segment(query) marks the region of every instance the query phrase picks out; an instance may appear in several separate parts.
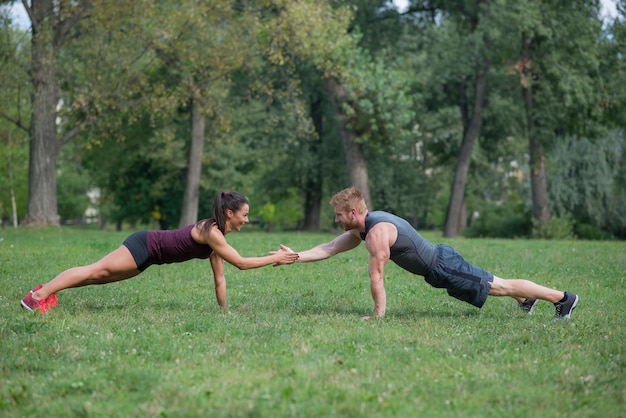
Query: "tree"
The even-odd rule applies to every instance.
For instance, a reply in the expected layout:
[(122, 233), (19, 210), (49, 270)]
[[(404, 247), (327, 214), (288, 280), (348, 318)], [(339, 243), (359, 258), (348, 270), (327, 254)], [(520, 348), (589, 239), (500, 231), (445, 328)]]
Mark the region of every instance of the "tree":
[(626, 83), (626, 60), (623, 53), (626, 49), (626, 2), (622, 0), (617, 3), (618, 16), (612, 22), (608, 22), (604, 29), (599, 47), (603, 59), (600, 69), (600, 73), (606, 82), (607, 86), (599, 106), (605, 109), (604, 116), (603, 125), (610, 126), (622, 130), (626, 130), (626, 96), (623, 87)]
[[(299, 57), (293, 59), (280, 65), (269, 64), (257, 67), (255, 71), (238, 71), (233, 78), (233, 89), (230, 95), (233, 106), (238, 109), (232, 123), (232, 135), (247, 146), (248, 164), (239, 164), (246, 168), (246, 173), (257, 176), (251, 198), (258, 204), (281, 209), (275, 212), (275, 223), (286, 225), (287, 218), (292, 216), (285, 212), (294, 202), (304, 208), (303, 214), (291, 225), (308, 230), (319, 230), (328, 218), (321, 215), (326, 206), (322, 200), (327, 191), (344, 185), (343, 155), (336, 129), (335, 119), (320, 71), (312, 66), (310, 62)], [(292, 190), (297, 190), (299, 194), (293, 195)], [(263, 213), (266, 218), (270, 211)]]
[[(160, 228), (166, 229), (175, 224), (179, 218), (184, 187), (184, 169), (186, 165), (185, 139), (188, 135), (188, 114), (182, 111), (179, 117), (160, 117), (154, 114), (148, 106), (133, 110), (132, 116), (127, 112), (118, 113), (119, 120), (115, 127), (115, 136), (93, 129), (89, 138), (81, 143), (80, 152), (84, 166), (88, 169), (94, 184), (101, 189), (101, 217), (102, 227), (113, 221), (120, 229), (124, 221), (132, 224), (158, 222)], [(142, 111), (144, 115), (137, 115), (138, 110)]]
[[(309, 173), (306, 178), (304, 205), (304, 219), (303, 230), (316, 231), (320, 230), (321, 212), (321, 201), (323, 190), (323, 172), (320, 158), (315, 158), (310, 165)], [(324, 134), (323, 100), (320, 96), (311, 99), (310, 110), (310, 115), (316, 133), (316, 137), (310, 141), (310, 150), (313, 155), (319, 155), (319, 150)]]
[[(31, 115), (29, 124), (20, 123), (22, 118), (13, 121), (28, 131), (30, 138), (28, 208), (24, 223), (28, 225), (58, 225), (57, 202), (56, 165), (59, 148), (85, 129), (110, 114), (112, 109), (119, 109), (132, 105), (127, 101), (143, 84), (130, 73), (136, 68), (137, 55), (141, 56), (142, 52), (124, 55), (134, 43), (137, 25), (131, 23), (136, 8), (141, 9), (140, 2), (100, 2), (100, 0), (70, 1), (34, 0), (23, 4), (31, 21), (31, 58), (29, 68), (22, 70), (30, 76), (32, 88), (31, 101)], [(110, 30), (115, 23), (125, 31), (123, 42), (114, 45), (113, 41), (121, 41), (120, 31)], [(90, 37), (96, 31), (105, 32), (110, 36), (102, 37)], [(81, 24), (88, 18), (90, 24)]]
[(80, 152), (74, 149), (79, 145), (74, 140), (60, 149), (57, 161), (57, 182), (58, 210), (60, 221), (72, 223), (76, 222), (81, 223), (84, 221), (84, 216), (91, 203), (88, 194), (92, 186), (90, 175), (83, 163)]
[(295, 55), (307, 60), (323, 74), (328, 92), (334, 104), (343, 145), (349, 184), (358, 187), (364, 195), (367, 204), (371, 204), (364, 146), (357, 141), (358, 134), (353, 125), (354, 120), (347, 114), (350, 100), (346, 86), (349, 78), (349, 63), (364, 63), (358, 60), (358, 49), (355, 42), (357, 38), (350, 36), (346, 31), (351, 15), (349, 8), (341, 7), (333, 9), (328, 3), (302, 2), (289, 2), (284, 4), (273, 33), (280, 34), (274, 39), (281, 52), (269, 57), (275, 62), (284, 61), (286, 55)]
[(190, 113), (191, 133), (185, 190), (179, 227), (197, 221), (205, 132), (206, 117), (211, 115), (213, 124), (223, 123), (227, 127), (227, 106), (224, 100), (227, 96), (229, 80), (234, 70), (253, 63), (253, 55), (258, 53), (257, 35), (260, 28), (255, 6), (251, 3), (240, 3), (232, 4), (218, 0), (206, 2), (191, 2), (185, 4), (166, 2), (155, 9), (156, 15), (152, 19), (160, 24), (152, 26), (152, 47), (160, 58), (172, 78), (177, 80), (176, 88), (170, 90), (160, 89), (171, 103), (186, 107)]
[(624, 136), (614, 131), (605, 136), (592, 141), (586, 138), (567, 137), (558, 143), (552, 152), (555, 163), (550, 184), (551, 207), (558, 215), (572, 214), (579, 224), (586, 224), (618, 235), (626, 228), (626, 208), (623, 204), (626, 194), (621, 182), (623, 174), (623, 161), (626, 154)]
[(0, 173), (4, 174), (0, 178), (0, 216), (0, 220), (3, 226), (6, 221), (10, 221), (13, 226), (17, 228), (19, 216), (24, 214), (26, 205), (26, 182), (20, 179), (27, 179), (27, 147), (26, 134), (10, 125), (0, 122)]
[[(489, 32), (489, 15), (491, 11), (490, 1), (480, 2), (471, 3), (476, 9), (455, 7), (450, 12), (457, 24), (458, 43), (454, 49), (458, 52), (457, 59), (467, 65), (459, 70), (459, 78), (453, 81), (458, 90), (458, 101), (463, 129), (461, 144), (452, 185), (444, 229), (444, 237), (456, 237), (466, 227), (465, 199), (466, 183), (471, 160), (473, 146), (479, 135), (483, 121), (483, 109), (486, 105), (487, 89), (487, 81), (491, 64), (488, 54), (491, 44)], [(459, 59), (459, 54), (465, 56)]]
[(19, 218), (23, 216), (26, 210), (28, 178), (28, 133), (24, 128), (28, 123), (28, 112), (29, 106), (28, 97), (30, 90), (29, 85), (23, 76), (22, 69), (26, 67), (30, 51), (26, 34), (13, 28), (11, 20), (0, 10), (0, 77), (3, 81), (0, 85), (0, 134), (0, 218), (3, 228), (7, 220), (17, 228)]
[(548, 187), (546, 173), (546, 149), (554, 144), (556, 138), (565, 134), (598, 136), (598, 132), (594, 132), (594, 121), (600, 117), (601, 80), (598, 73), (599, 63), (597, 48), (601, 25), (598, 15), (598, 3), (594, 0), (582, 0), (556, 4), (534, 0), (517, 2), (510, 8), (511, 13), (501, 22), (518, 31), (519, 55), (514, 68), (518, 76), (524, 106), (526, 131), (529, 147), (533, 216), (537, 221), (547, 221), (550, 217)]
[(346, 160), (346, 166), (348, 177), (348, 184), (358, 188), (363, 195), (364, 201), (368, 207), (372, 207), (372, 203), (370, 193), (368, 167), (365, 155), (364, 145), (358, 142), (358, 134), (355, 130), (348, 115), (346, 114), (346, 110), (350, 105), (346, 86), (334, 77), (328, 77), (326, 80), (327, 89), (333, 100), (337, 117), (343, 146), (343, 150)]
[(57, 137), (56, 115), (59, 101), (59, 88), (58, 59), (60, 51), (75, 23), (87, 13), (91, 4), (89, 1), (72, 1), (32, 0), (30, 6), (23, 0), (23, 4), (30, 18), (32, 34), (31, 41), (32, 56), (30, 70), (32, 88), (31, 121), (28, 129), (30, 136), (28, 207), (24, 223), (28, 225), (58, 225), (56, 186), (56, 158), (60, 146), (75, 135), (75, 131), (66, 132), (61, 138)]
[[(403, 57), (403, 53), (396, 45), (403, 32), (403, 24), (397, 11), (384, 1), (370, 0), (368, 1), (346, 2), (355, 6), (355, 15), (349, 33), (358, 42), (350, 55), (346, 57), (344, 74), (339, 78), (326, 80), (331, 94), (335, 101), (338, 113), (349, 177), (349, 183), (357, 187), (363, 192), (366, 203), (370, 207), (374, 207), (374, 199), (370, 191), (371, 185), (369, 167), (371, 161), (391, 151), (392, 157), (403, 158), (406, 154), (405, 141), (409, 139), (415, 140), (413, 129), (415, 117), (414, 102), (410, 92), (415, 82), (415, 72), (408, 68)], [(394, 154), (393, 149), (401, 149), (401, 155)]]
[[(455, 174), (450, 193), (444, 232), (448, 236), (455, 236), (465, 227), (465, 202), (466, 186), (474, 144), (478, 138), (482, 128), (484, 108), (487, 104), (487, 79), (490, 74), (490, 61), (492, 53), (490, 43), (491, 22), (488, 18), (491, 12), (491, 2), (482, 1), (462, 2), (450, 0), (431, 2), (413, 1), (404, 16), (396, 22), (395, 32), (404, 34), (392, 42), (388, 55), (406, 56), (413, 79), (406, 79), (417, 116), (411, 122), (414, 145), (419, 146), (419, 155), (435, 154), (439, 164), (453, 165)], [(421, 172), (421, 177), (432, 180), (434, 157), (413, 162), (429, 173)], [(388, 25), (395, 20), (389, 14), (379, 18), (383, 24)], [(377, 32), (378, 38), (394, 40), (394, 36), (382, 36)], [(437, 170), (439, 177), (448, 170)], [(438, 192), (447, 188), (438, 187)]]
[(324, 190), (325, 173), (329, 172), (325, 167), (332, 158), (325, 151), (328, 147), (329, 137), (328, 132), (331, 119), (328, 115), (329, 98), (319, 71), (309, 68), (299, 68), (299, 77), (301, 81), (301, 87), (302, 95), (308, 105), (309, 116), (312, 123), (313, 131), (309, 134), (304, 134), (303, 139), (306, 149), (306, 156), (302, 156), (304, 172), (301, 187), (304, 198), (304, 216), (302, 229), (308, 231), (319, 231), (321, 227), (322, 199)]

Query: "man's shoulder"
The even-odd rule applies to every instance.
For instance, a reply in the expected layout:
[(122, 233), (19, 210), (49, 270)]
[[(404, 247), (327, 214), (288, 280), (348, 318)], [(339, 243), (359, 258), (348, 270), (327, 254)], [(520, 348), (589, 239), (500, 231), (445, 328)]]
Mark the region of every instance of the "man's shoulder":
[(377, 222), (373, 225), (371, 227), (368, 232), (368, 237), (371, 233), (375, 235), (387, 232), (397, 232), (397, 227), (391, 220), (387, 219), (382, 219)]
[(403, 219), (396, 215), (389, 212), (379, 210), (377, 211), (368, 212), (368, 214), (373, 220), (387, 222), (392, 221), (390, 220)]
[(368, 212), (371, 227), (374, 228), (380, 224), (384, 224), (395, 227), (395, 222), (402, 219), (388, 212), (382, 211)]

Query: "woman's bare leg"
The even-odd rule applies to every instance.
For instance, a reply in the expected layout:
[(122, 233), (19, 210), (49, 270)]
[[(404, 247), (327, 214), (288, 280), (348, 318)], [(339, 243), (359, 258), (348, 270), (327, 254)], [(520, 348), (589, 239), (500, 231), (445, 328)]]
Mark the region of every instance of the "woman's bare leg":
[(90, 265), (84, 266), (74, 267), (64, 271), (32, 294), (35, 300), (45, 299), (50, 295), (59, 291), (69, 288), (98, 284), (105, 284), (130, 278), (135, 276), (142, 272), (138, 270), (134, 259), (127, 247), (123, 245), (107, 255), (97, 262)]

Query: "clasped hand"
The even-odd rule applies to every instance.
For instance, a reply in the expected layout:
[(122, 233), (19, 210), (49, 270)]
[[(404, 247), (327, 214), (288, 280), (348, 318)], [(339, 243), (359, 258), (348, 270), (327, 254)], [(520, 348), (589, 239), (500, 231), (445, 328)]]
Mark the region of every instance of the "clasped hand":
[(281, 256), (279, 261), (273, 264), (274, 267), (285, 264), (291, 264), (297, 261), (299, 255), (288, 247), (281, 244), (278, 251), (272, 251), (268, 253), (271, 255), (279, 254)]

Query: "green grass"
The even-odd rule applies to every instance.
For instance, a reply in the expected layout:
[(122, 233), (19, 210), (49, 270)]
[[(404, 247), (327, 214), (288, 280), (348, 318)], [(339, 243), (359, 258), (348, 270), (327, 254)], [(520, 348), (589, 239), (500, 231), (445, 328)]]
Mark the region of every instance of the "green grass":
[[(578, 292), (582, 299), (571, 321), (551, 322), (553, 306), (542, 302), (531, 317), (521, 313), (512, 299), (490, 298), (481, 310), (460, 302), (391, 264), (386, 269), (387, 315), (383, 320), (361, 321), (373, 309), (367, 274), (367, 254), (364, 247), (319, 263), (243, 271), (227, 266), (229, 312), (220, 311), (215, 301), (209, 261), (196, 260), (178, 265), (154, 266), (137, 278), (114, 284), (71, 289), (59, 293), (59, 306), (46, 315), (20, 310), (19, 301), (27, 290), (74, 265), (90, 263), (119, 246), (128, 233), (63, 228), (39, 229), (0, 229), (0, 337), (2, 352), (0, 383), (0, 417), (52, 416), (137, 417), (161, 416), (244, 417), (617, 417), (624, 416), (626, 389), (624, 373), (626, 244), (617, 242), (498, 240), (446, 240), (470, 261), (506, 278), (527, 278), (550, 287)], [(332, 238), (332, 234), (270, 234), (245, 232), (227, 236), (243, 256), (261, 255), (283, 243), (300, 250)], [(426, 234), (435, 242), (445, 242), (437, 236)]]

